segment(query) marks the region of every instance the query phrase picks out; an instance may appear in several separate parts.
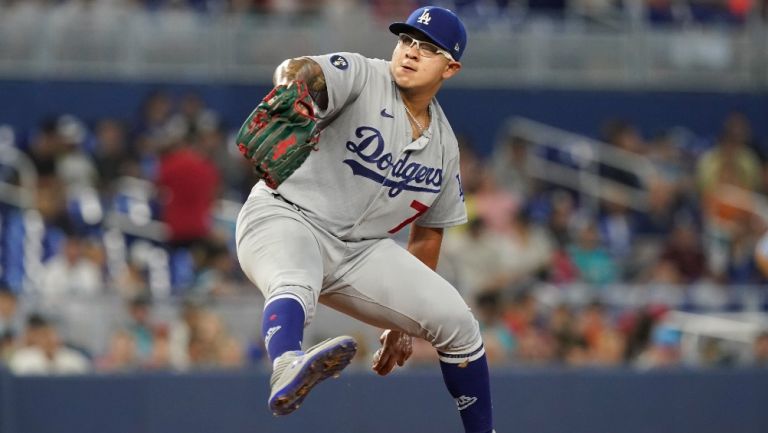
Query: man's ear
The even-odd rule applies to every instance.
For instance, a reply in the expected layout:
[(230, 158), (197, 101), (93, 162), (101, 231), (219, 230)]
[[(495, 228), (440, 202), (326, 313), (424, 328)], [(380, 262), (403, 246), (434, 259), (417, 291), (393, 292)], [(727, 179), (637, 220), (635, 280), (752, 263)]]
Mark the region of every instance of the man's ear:
[(460, 62), (454, 61), (449, 61), (449, 62), (446, 66), (444, 71), (442, 75), (443, 79), (447, 79), (450, 78), (455, 75), (461, 70), (462, 66)]

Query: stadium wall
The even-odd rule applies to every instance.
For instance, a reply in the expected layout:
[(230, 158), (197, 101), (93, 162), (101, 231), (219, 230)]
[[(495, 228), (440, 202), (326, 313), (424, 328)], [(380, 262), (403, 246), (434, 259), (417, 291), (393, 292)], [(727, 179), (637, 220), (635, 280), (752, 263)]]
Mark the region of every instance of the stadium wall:
[[(265, 409), (268, 375), (258, 372), (62, 377), (14, 377), (0, 372), (0, 433), (267, 433), (288, 432), (339, 433), (451, 433), (460, 431), (459, 419), (437, 371), (409, 371), (385, 379), (363, 373), (349, 373), (316, 389), (301, 409), (291, 417), (275, 418)], [(765, 433), (768, 429), (768, 371), (695, 371), (639, 372), (608, 370), (584, 371), (516, 370), (496, 373), (492, 380), (498, 432), (525, 433)]]
[[(655, 134), (674, 125), (685, 126), (699, 135), (716, 136), (725, 114), (734, 110), (744, 111), (751, 120), (757, 137), (768, 137), (768, 93), (727, 93), (639, 91), (593, 91), (517, 89), (473, 89), (447, 87), (438, 96), (456, 132), (468, 135), (483, 156), (490, 153), (500, 125), (508, 117), (514, 115), (527, 117), (576, 132), (597, 136), (601, 125), (606, 119), (621, 117), (634, 122), (647, 134)], [(164, 89), (174, 96), (197, 91), (211, 107), (221, 114), (228, 128), (236, 128), (268, 91), (267, 85), (255, 86), (214, 84), (173, 84), (134, 82), (0, 81), (0, 124), (7, 123), (23, 131), (32, 130), (41, 119), (48, 115), (73, 114), (88, 122), (107, 116), (130, 119), (137, 115), (142, 100), (153, 90)]]

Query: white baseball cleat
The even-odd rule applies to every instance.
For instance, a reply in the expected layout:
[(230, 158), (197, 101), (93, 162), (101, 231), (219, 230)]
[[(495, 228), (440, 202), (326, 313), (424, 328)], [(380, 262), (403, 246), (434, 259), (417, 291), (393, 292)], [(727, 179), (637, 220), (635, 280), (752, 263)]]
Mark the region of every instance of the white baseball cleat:
[(357, 343), (351, 336), (340, 336), (322, 342), (312, 347), (305, 352), (297, 351), (286, 352), (275, 360), (273, 372), (271, 378), (271, 394), (269, 400), (269, 407), (275, 416), (287, 415), (298, 409), (309, 392), (315, 385), (331, 376), (338, 377), (343, 369), (349, 365), (357, 350)]

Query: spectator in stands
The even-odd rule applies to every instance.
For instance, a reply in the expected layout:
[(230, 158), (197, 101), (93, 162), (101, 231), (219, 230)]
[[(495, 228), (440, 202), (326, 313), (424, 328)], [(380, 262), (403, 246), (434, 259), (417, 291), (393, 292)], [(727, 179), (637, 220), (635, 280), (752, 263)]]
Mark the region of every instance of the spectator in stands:
[(129, 301), (127, 306), (129, 318), (124, 328), (130, 333), (134, 340), (139, 361), (144, 365), (151, 362), (154, 350), (155, 338), (158, 332), (159, 326), (153, 322), (151, 315), (151, 301), (148, 295), (139, 295)]
[(756, 338), (753, 345), (752, 358), (751, 364), (756, 367), (768, 368), (768, 331), (762, 331)]
[(234, 340), (224, 325), (219, 316), (210, 311), (201, 311), (190, 336), (189, 345), (189, 358), (191, 367), (197, 369), (221, 368), (225, 367), (230, 368), (243, 366), (244, 360), (244, 353), (240, 344)]
[(473, 303), (477, 307), (473, 308), (477, 315), (483, 337), (484, 346), (488, 357), (489, 363), (494, 364), (505, 362), (512, 358), (516, 345), (515, 338), (508, 328), (502, 323), (502, 310), (501, 293), (497, 291), (492, 292), (479, 293)]
[(184, 133), (183, 129), (175, 128), (170, 119), (173, 113), (173, 103), (169, 95), (165, 91), (157, 90), (150, 93), (143, 102), (140, 109), (139, 118), (131, 132), (132, 142), (136, 157), (135, 171), (132, 175), (153, 181), (157, 177), (158, 153), (165, 145), (169, 136), (181, 137)]
[(578, 337), (568, 345), (565, 351), (564, 361), (566, 366), (572, 367), (581, 368), (590, 366), (591, 361), (589, 355), (589, 349), (585, 339)]
[(18, 302), (16, 294), (11, 291), (7, 286), (0, 284), (0, 335), (19, 335), (21, 328), (20, 320), (21, 318), (18, 311)]
[(648, 187), (648, 207), (646, 211), (642, 212), (637, 216), (635, 233), (638, 238), (659, 242), (663, 241), (669, 234), (672, 231), (679, 208), (676, 202), (676, 196), (674, 186), (664, 182), (651, 182)]
[(569, 255), (567, 249), (572, 243), (573, 226), (575, 221), (579, 219), (573, 196), (569, 191), (557, 190), (550, 194), (550, 207), (545, 218), (547, 222), (546, 230), (552, 241), (551, 267), (549, 271), (549, 281), (555, 284), (566, 284), (574, 282), (578, 279), (578, 270)]
[(604, 367), (617, 366), (622, 365), (626, 342), (624, 336), (613, 328), (609, 328), (599, 336), (594, 347), (591, 347), (590, 356), (591, 365)]
[(698, 362), (699, 365), (706, 368), (719, 368), (730, 367), (734, 365), (736, 360), (734, 356), (725, 346), (723, 340), (713, 337), (705, 337), (700, 339), (699, 347)]
[(149, 286), (147, 266), (145, 258), (135, 252), (141, 249), (134, 249), (132, 254), (130, 254), (125, 263), (120, 262), (116, 268), (110, 284), (115, 288), (117, 294), (124, 299), (131, 299), (144, 294)]
[(469, 222), (466, 231), (448, 231), (445, 238), (442, 255), (445, 260), (444, 264), (450, 265), (453, 273), (456, 286), (468, 302), (472, 302), (478, 295), (487, 292), (497, 292), (503, 290), (511, 281), (510, 267), (516, 258), (513, 254), (509, 239), (491, 232), (481, 218), (474, 218)]
[(169, 334), (168, 328), (164, 325), (159, 325), (155, 324), (152, 344), (152, 351), (150, 357), (144, 364), (145, 368), (153, 370), (166, 370), (172, 368), (172, 357)]
[(103, 292), (105, 282), (103, 273), (98, 262), (94, 261), (93, 255), (89, 255), (89, 248), (101, 248), (91, 245), (92, 241), (71, 232), (64, 241), (60, 251), (44, 265), (40, 292), (44, 297), (53, 299), (63, 296), (92, 296)]
[(741, 285), (760, 284), (765, 282), (765, 278), (758, 268), (754, 253), (759, 239), (763, 231), (758, 229), (748, 222), (733, 227), (728, 248), (724, 279), (729, 284)]
[[(638, 130), (630, 122), (620, 119), (615, 119), (607, 122), (603, 127), (603, 140), (616, 148), (630, 153), (641, 154), (644, 149), (642, 138)], [(642, 187), (647, 179), (642, 179), (634, 172), (624, 167), (620, 167), (610, 163), (600, 162), (598, 169), (599, 173), (602, 178), (615, 182), (620, 185), (632, 188), (638, 188)]]
[(20, 334), (22, 328), (19, 322), (21, 317), (18, 313), (18, 302), (15, 293), (11, 292), (9, 288), (0, 284), (0, 365), (5, 364), (8, 360), (16, 345), (16, 340)]
[(52, 374), (56, 375), (69, 374), (80, 374), (87, 373), (90, 369), (90, 362), (84, 355), (63, 345), (60, 340), (56, 328), (43, 317), (36, 315), (31, 315), (28, 320), (25, 337), (26, 345), (14, 352), (9, 361), (9, 367), (14, 374), (21, 375), (31, 375)]
[(196, 147), (205, 158), (213, 163), (222, 177), (221, 181), (223, 194), (230, 197), (240, 197), (245, 201), (253, 185), (253, 168), (250, 162), (240, 154), (236, 147), (227, 145), (228, 136), (222, 126), (218, 126), (209, 130), (201, 131), (195, 138)]
[(764, 163), (768, 159), (767, 149), (763, 148), (762, 143), (759, 142), (754, 135), (750, 120), (745, 113), (738, 111), (734, 111), (727, 114), (723, 122), (722, 129), (722, 135), (731, 137), (736, 141), (740, 142), (757, 154)]
[(550, 313), (548, 318), (547, 331), (553, 340), (555, 348), (554, 360), (560, 363), (565, 363), (572, 347), (579, 345), (580, 338), (576, 329), (576, 321), (571, 307), (566, 304), (559, 304)]
[[(675, 187), (667, 183), (655, 181), (648, 185), (648, 206), (646, 210), (636, 215), (633, 233), (634, 239), (632, 243), (632, 255), (628, 265), (626, 276), (635, 281), (651, 279), (657, 279), (653, 275), (658, 271), (662, 272), (657, 276), (671, 275), (665, 271), (670, 270), (677, 274), (675, 269), (667, 268), (666, 264), (659, 265), (659, 258), (678, 220), (692, 220), (694, 215), (701, 211), (683, 203), (679, 196), (675, 195)], [(671, 280), (666, 278), (656, 281), (666, 283), (679, 282), (679, 278), (673, 276)]]
[(556, 190), (551, 195), (551, 209), (548, 220), (548, 228), (551, 235), (557, 246), (561, 248), (568, 246), (572, 243), (573, 224), (578, 212), (573, 196), (570, 192), (563, 190)]
[(190, 294), (192, 296), (200, 296), (204, 297), (215, 296), (224, 296), (234, 294), (237, 292), (236, 282), (233, 276), (237, 268), (235, 261), (224, 243), (219, 241), (211, 241), (208, 246), (204, 264), (200, 267)]
[(535, 280), (546, 280), (552, 264), (553, 250), (553, 242), (547, 232), (535, 224), (532, 219), (533, 209), (526, 207), (510, 215), (510, 229), (507, 236), (511, 248), (509, 252), (510, 256), (508, 271), (512, 277), (515, 285), (523, 285)]
[(107, 372), (131, 372), (139, 369), (141, 365), (137, 354), (136, 343), (132, 334), (127, 329), (120, 329), (111, 335), (107, 353), (97, 361), (95, 366), (98, 371)]
[(671, 264), (673, 269), (677, 272), (680, 281), (686, 284), (694, 283), (710, 275), (709, 274), (706, 257), (702, 249), (698, 233), (693, 225), (684, 221), (677, 222), (664, 247), (661, 255), (660, 260)]
[(465, 194), (465, 199), (469, 200), (479, 188), (482, 180), (482, 175), (485, 168), (472, 143), (466, 136), (457, 135), (459, 150), (462, 156), (460, 163), (460, 175)]
[(102, 188), (107, 189), (113, 180), (127, 174), (128, 170), (127, 166), (131, 160), (136, 159), (130, 152), (126, 126), (119, 120), (110, 118), (106, 118), (99, 121), (96, 126), (95, 131), (94, 156), (101, 183)]
[[(241, 343), (235, 338), (231, 336), (228, 336), (220, 343), (218, 361), (218, 367), (225, 369), (235, 369), (242, 368), (246, 363), (246, 353)], [(371, 353), (367, 351), (362, 353), (360, 354)], [(366, 356), (366, 365), (368, 357), (370, 356)]]
[(511, 135), (494, 148), (494, 153), (491, 158), (491, 169), (496, 180), (500, 187), (522, 198), (526, 198), (530, 195), (533, 181), (528, 174), (528, 149), (529, 143), (523, 139)]
[(505, 324), (514, 337), (516, 342), (514, 357), (514, 361), (525, 364), (540, 364), (552, 362), (555, 358), (555, 348), (554, 343), (541, 326), (539, 312), (539, 305), (537, 300), (530, 292), (519, 292), (506, 304), (503, 319)]
[(618, 339), (607, 314), (605, 306), (600, 301), (592, 301), (579, 313), (576, 323), (578, 335), (586, 342), (588, 353), (587, 355), (590, 363), (609, 365), (614, 364), (620, 361), (623, 355), (623, 341), (617, 341)]
[(507, 233), (510, 229), (510, 215), (516, 213), (522, 202), (522, 197), (516, 196), (512, 193), (504, 189), (499, 185), (491, 172), (483, 170), (480, 174), (480, 182), (476, 191), (472, 196), (469, 205), (472, 205), (478, 217), (482, 218), (490, 230), (495, 233)]
[(70, 115), (63, 115), (57, 121), (57, 132), (60, 137), (61, 149), (56, 161), (56, 174), (66, 188), (68, 196), (72, 197), (72, 189), (87, 187), (94, 187), (98, 181), (98, 172), (92, 158), (83, 148), (85, 142), (88, 136), (88, 131), (85, 125), (78, 119)]
[(727, 233), (735, 225), (742, 224), (753, 206), (751, 198), (748, 193), (758, 190), (762, 181), (762, 171), (757, 154), (746, 145), (743, 135), (730, 130), (723, 133), (720, 137), (716, 146), (702, 155), (698, 162), (697, 169), (697, 181), (708, 219)]
[(623, 265), (630, 256), (635, 238), (636, 228), (636, 221), (634, 216), (624, 203), (610, 200), (605, 200), (602, 204), (598, 222), (598, 229), (601, 237), (608, 251), (617, 262)]
[(179, 111), (170, 117), (169, 122), (178, 126), (174, 127), (182, 130), (184, 139), (189, 141), (193, 141), (202, 134), (217, 129), (219, 125), (219, 119), (217, 114), (206, 106), (201, 96), (196, 93), (189, 93), (183, 96), (179, 104)]
[(652, 337), (650, 346), (639, 355), (634, 364), (638, 368), (643, 370), (654, 369), (666, 369), (679, 367), (682, 361), (680, 347), (681, 334), (678, 330), (661, 325), (657, 325), (652, 332)]
[(667, 312), (667, 308), (663, 306), (654, 305), (645, 307), (631, 313), (627, 318), (632, 320), (625, 326), (626, 342), (624, 358), (627, 362), (631, 362), (640, 356), (650, 345), (653, 330), (659, 320)]
[(650, 160), (655, 170), (655, 176), (647, 181), (649, 188), (655, 184), (670, 188), (674, 193), (687, 195), (695, 192), (695, 181), (694, 176), (695, 160), (685, 147), (682, 131), (674, 128), (653, 138), (647, 145), (646, 155)]
[(56, 173), (56, 160), (61, 150), (60, 138), (57, 132), (57, 124), (55, 118), (49, 118), (43, 120), (38, 127), (33, 136), (28, 150), (30, 158), (35, 166), (40, 182), (44, 185), (54, 178)]
[(185, 370), (189, 368), (190, 364), (190, 352), (189, 354), (190, 341), (193, 330), (196, 329), (199, 318), (204, 311), (204, 307), (198, 299), (189, 298), (183, 301), (180, 311), (179, 317), (170, 326), (169, 339), (171, 363), (174, 368), (180, 370)]
[(164, 200), (160, 218), (169, 226), (169, 243), (174, 247), (202, 247), (211, 235), (213, 205), (218, 193), (220, 176), (214, 164), (204, 158), (197, 149), (191, 147), (180, 137), (169, 137), (162, 152), (156, 183)]
[(569, 246), (567, 250), (570, 259), (578, 269), (580, 281), (600, 287), (616, 282), (620, 274), (619, 265), (602, 245), (596, 223), (593, 221), (586, 221), (579, 230), (576, 238), (576, 242)]

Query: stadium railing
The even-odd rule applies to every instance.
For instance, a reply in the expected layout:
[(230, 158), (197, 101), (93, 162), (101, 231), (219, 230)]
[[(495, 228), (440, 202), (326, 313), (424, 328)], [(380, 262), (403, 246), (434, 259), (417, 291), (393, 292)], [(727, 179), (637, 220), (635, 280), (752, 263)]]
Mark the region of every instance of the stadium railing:
[[(651, 179), (656, 173), (656, 169), (648, 157), (621, 149), (592, 138), (560, 129), (540, 122), (520, 117), (510, 117), (501, 130), (501, 139), (522, 139), (531, 149), (527, 154), (528, 175), (551, 184), (575, 190), (579, 194), (587, 199), (586, 203), (592, 211), (596, 211), (599, 200), (606, 200), (620, 204), (637, 211), (647, 211), (647, 186), (634, 187), (600, 176), (599, 167), (606, 166), (634, 174), (639, 179)], [(720, 187), (719, 199), (737, 209), (760, 216), (763, 220), (768, 222), (768, 199), (764, 195), (731, 185), (724, 185)]]

